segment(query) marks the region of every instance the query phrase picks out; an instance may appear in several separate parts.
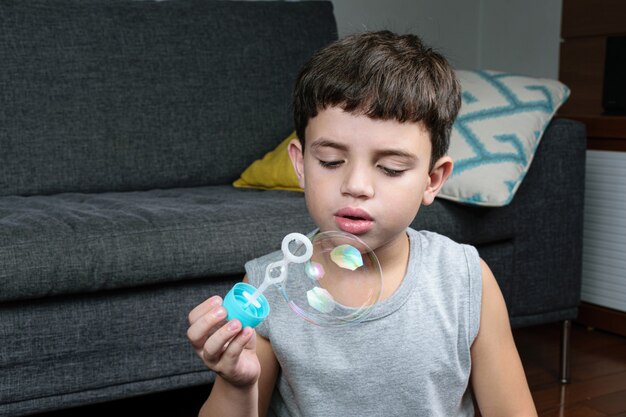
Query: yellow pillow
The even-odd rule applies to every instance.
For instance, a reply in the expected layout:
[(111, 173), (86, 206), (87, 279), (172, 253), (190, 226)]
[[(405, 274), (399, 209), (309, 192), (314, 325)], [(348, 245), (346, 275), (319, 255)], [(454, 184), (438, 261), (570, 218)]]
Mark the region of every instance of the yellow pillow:
[(241, 174), (240, 178), (233, 182), (233, 186), (240, 188), (253, 188), (275, 190), (303, 191), (299, 186), (298, 180), (292, 166), (287, 150), (289, 142), (297, 136), (294, 131), (273, 150), (269, 152), (261, 159), (255, 161)]

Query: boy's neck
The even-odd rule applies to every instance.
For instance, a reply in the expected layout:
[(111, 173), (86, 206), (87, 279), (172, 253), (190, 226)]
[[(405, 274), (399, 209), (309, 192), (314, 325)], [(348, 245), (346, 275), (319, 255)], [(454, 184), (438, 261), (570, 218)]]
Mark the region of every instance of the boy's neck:
[(381, 300), (389, 298), (398, 288), (402, 282), (406, 274), (410, 250), (409, 235), (405, 232), (392, 242), (385, 246), (375, 250), (383, 272), (383, 291), (381, 295)]

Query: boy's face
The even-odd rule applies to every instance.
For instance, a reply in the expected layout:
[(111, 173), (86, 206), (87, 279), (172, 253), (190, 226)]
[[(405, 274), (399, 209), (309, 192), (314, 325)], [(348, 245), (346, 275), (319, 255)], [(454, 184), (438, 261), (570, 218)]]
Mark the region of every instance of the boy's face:
[(300, 186), (304, 188), (307, 207), (314, 221), (322, 231), (339, 230), (359, 236), (374, 250), (406, 240), (405, 230), (413, 220), (422, 204), (428, 205), (432, 202), (441, 186), (452, 170), (452, 161), (447, 157), (441, 158), (429, 173), (431, 150), (430, 134), (422, 123), (403, 123), (393, 120), (375, 120), (363, 115), (352, 114), (334, 106), (319, 112), (317, 116), (309, 120), (306, 130), (306, 147), (303, 153), (299, 140), (293, 140), (289, 147), (289, 153), (300, 182)]

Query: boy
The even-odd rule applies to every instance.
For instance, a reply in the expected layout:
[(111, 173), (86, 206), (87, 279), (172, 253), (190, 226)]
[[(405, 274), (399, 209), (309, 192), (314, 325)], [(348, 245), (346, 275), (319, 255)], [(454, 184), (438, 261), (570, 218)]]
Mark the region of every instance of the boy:
[[(454, 166), (446, 154), (451, 128), (460, 106), (460, 88), (451, 67), (442, 56), (425, 47), (415, 35), (400, 36), (385, 31), (349, 36), (317, 52), (301, 70), (294, 93), (294, 116), (298, 138), (289, 143), (289, 155), (304, 192), (308, 210), (320, 231), (339, 230), (359, 236), (376, 253), (384, 273), (382, 300), (363, 323), (346, 328), (317, 328), (294, 315), (282, 300), (271, 300), (272, 314), (255, 330), (243, 328), (237, 319), (225, 324), (226, 313), (218, 296), (211, 297), (190, 312), (188, 337), (199, 356), (218, 375), (210, 396), (200, 411), (201, 416), (459, 416), (474, 415), (473, 399), (484, 416), (532, 416), (536, 413), (510, 329), (506, 307), (494, 277), (473, 247), (456, 243), (440, 235), (408, 228), (421, 206), (431, 204)], [(259, 287), (265, 266), (277, 255), (273, 254), (246, 263), (246, 280)]]

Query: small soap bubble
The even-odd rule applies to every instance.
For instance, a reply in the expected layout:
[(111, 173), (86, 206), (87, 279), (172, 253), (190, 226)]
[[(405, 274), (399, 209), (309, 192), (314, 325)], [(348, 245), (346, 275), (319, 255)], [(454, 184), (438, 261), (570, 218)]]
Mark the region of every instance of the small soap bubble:
[[(313, 246), (313, 255), (306, 263), (289, 263), (287, 278), (281, 285), (281, 293), (292, 310), (298, 315), (310, 323), (321, 326), (338, 326), (356, 324), (366, 319), (380, 298), (382, 291), (382, 271), (377, 258), (373, 251), (357, 236), (342, 232), (320, 232), (310, 239)], [(294, 244), (291, 253), (299, 257), (305, 251), (304, 244)]]
[(311, 290), (307, 291), (307, 296), (308, 304), (316, 310), (322, 313), (330, 313), (335, 307), (335, 303), (332, 297), (328, 291), (320, 287), (316, 287)]
[(348, 269), (353, 271), (362, 266), (363, 266), (363, 260), (361, 254), (358, 249), (348, 244), (342, 244), (333, 249), (330, 254), (331, 259), (334, 263), (343, 268)]
[(324, 275), (324, 269), (322, 265), (314, 261), (309, 260), (305, 263), (304, 270), (307, 276), (313, 280), (317, 280), (321, 279)]

